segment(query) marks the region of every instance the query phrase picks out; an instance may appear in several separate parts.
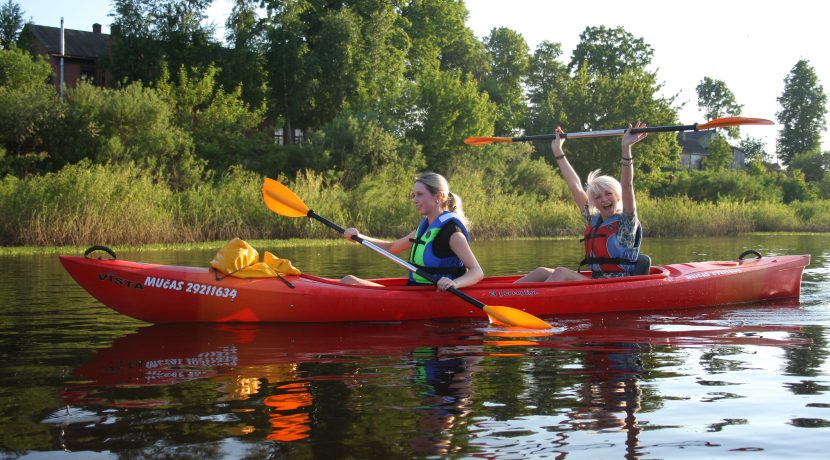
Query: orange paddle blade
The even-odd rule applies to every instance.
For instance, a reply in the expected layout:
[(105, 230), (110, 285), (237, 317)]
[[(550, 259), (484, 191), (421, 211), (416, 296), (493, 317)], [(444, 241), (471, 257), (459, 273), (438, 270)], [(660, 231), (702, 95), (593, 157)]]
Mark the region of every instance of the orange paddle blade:
[(758, 118), (734, 117), (726, 117), (724, 118), (719, 118), (697, 126), (698, 131), (699, 130), (745, 125), (771, 125), (775, 123), (770, 120)]
[(278, 181), (266, 177), (263, 183), (262, 190), (263, 198), (266, 205), (272, 212), (288, 217), (303, 217), (307, 216), (309, 209), (301, 199), (289, 189)]
[(475, 137), (470, 137), (464, 140), (464, 143), (470, 145), (483, 145), (492, 143), (496, 142), (507, 143), (511, 143), (513, 138), (503, 137), (473, 136)]
[(532, 329), (551, 329), (553, 326), (541, 319), (531, 314), (514, 308), (503, 306), (486, 306), (482, 308), (488, 315), (493, 323), (497, 325), (504, 325)]

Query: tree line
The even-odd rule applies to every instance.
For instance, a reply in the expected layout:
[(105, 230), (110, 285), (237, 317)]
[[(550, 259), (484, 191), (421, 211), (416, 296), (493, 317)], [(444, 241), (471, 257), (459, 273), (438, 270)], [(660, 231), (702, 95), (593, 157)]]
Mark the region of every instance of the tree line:
[[(678, 124), (676, 97), (660, 96), (662, 85), (656, 71), (648, 70), (655, 52), (650, 45), (621, 27), (587, 26), (569, 58), (563, 55), (560, 42), (543, 41), (532, 50), (519, 32), (499, 26), (480, 40), (466, 24), (468, 12), (462, 0), (235, 0), (222, 42), (205, 19), (212, 0), (114, 0), (111, 4), (111, 50), (104, 62), (117, 84), (107, 89), (81, 82), (61, 98), (47, 81), (52, 72), (46, 60), (33, 54), (20, 6), (8, 0), (0, 6), (0, 175), (20, 177), (53, 173), (84, 160), (99, 164), (133, 164), (175, 190), (185, 190), (219, 177), (235, 165), (265, 175), (290, 177), (309, 170), (348, 190), (359, 187), (364, 178), (394, 166), (410, 172), (429, 168), (451, 176), (472, 167), (483, 168), (496, 185), (521, 194), (523, 185), (512, 181), (533, 159), (539, 180), (550, 182), (549, 145), (467, 147), (462, 142), (467, 136), (547, 133), (558, 124), (572, 131), (610, 129), (641, 119), (652, 125)], [(637, 189), (656, 196), (684, 195), (706, 202), (727, 196), (788, 202), (830, 197), (830, 152), (820, 150), (821, 133), (826, 129), (826, 94), (808, 60), (799, 60), (784, 79), (785, 89), (779, 97), (777, 156), (788, 171), (771, 173), (761, 162), (773, 158), (758, 139), (742, 138), (737, 128), (720, 133), (712, 143), (704, 171), (685, 171), (680, 165), (680, 148), (673, 134), (652, 135), (637, 149)], [(612, 175), (619, 172), (617, 138), (591, 138), (569, 143), (569, 157), (577, 170), (600, 169)], [(708, 119), (741, 115), (741, 106), (724, 82), (704, 76), (697, 88), (698, 104)], [(750, 164), (744, 172), (726, 171), (735, 145), (745, 151)]]

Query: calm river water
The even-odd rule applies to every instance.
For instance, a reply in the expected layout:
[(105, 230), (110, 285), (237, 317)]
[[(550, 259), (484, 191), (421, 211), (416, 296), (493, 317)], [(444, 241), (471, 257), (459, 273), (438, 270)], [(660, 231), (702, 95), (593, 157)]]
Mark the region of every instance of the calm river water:
[[(830, 235), (775, 236), (710, 239), (647, 239), (644, 248), (656, 264), (708, 260), (730, 260), (749, 247), (766, 254), (812, 254), (812, 263), (804, 273), (801, 300), (659, 313), (545, 318), (557, 327), (546, 334), (515, 333), (488, 326), (486, 321), (292, 325), (262, 324), (153, 326), (123, 317), (90, 298), (62, 269), (56, 256), (0, 257), (0, 355), (0, 458), (424, 458), (528, 458), (595, 459), (717, 458), (742, 459), (826, 458), (830, 432)], [(475, 241), (474, 249), (488, 274), (513, 274), (544, 265), (573, 265), (580, 256), (577, 241)], [(389, 276), (401, 270), (365, 248), (344, 243), (333, 247), (297, 248), (257, 247), (292, 260), (302, 271), (324, 276)], [(182, 265), (206, 265), (216, 251), (121, 253), (119, 258)]]

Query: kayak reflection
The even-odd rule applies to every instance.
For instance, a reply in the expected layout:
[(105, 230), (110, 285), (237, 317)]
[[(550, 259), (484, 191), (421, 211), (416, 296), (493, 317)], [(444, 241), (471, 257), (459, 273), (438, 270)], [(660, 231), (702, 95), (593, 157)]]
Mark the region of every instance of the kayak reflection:
[[(65, 441), (76, 449), (112, 449), (117, 438), (134, 449), (165, 439), (190, 436), (193, 420), (211, 426), (199, 433), (207, 439), (239, 438), (293, 443), (340, 444), (359, 436), (362, 443), (387, 448), (409, 446), (404, 452), (419, 455), (455, 455), (472, 446), (491, 453), (489, 422), (494, 433), (505, 427), (499, 420), (517, 420), (533, 399), (538, 414), (559, 418), (548, 441), (554, 448), (566, 451), (576, 431), (625, 430), (632, 453), (637, 451), (639, 430), (635, 413), (660, 402), (660, 394), (643, 394), (639, 384), (657, 364), (650, 356), (657, 346), (670, 355), (673, 346), (752, 345), (795, 346), (796, 327), (736, 323), (724, 319), (724, 310), (710, 310), (688, 317), (622, 314), (614, 317), (587, 317), (560, 322), (549, 332), (482, 327), (478, 321), (376, 323), (152, 325), (115, 340), (110, 347), (99, 349), (90, 361), (72, 371), (73, 385), (63, 393), (67, 409), (46, 422), (67, 427)], [(147, 420), (168, 422), (156, 433), (147, 432)], [(139, 427), (144, 434), (141, 441), (130, 435)], [(89, 436), (91, 430), (106, 430), (107, 436)]]

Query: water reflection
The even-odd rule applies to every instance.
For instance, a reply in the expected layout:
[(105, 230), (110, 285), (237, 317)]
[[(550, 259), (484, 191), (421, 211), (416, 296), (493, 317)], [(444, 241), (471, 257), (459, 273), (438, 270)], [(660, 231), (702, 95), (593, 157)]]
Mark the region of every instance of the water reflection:
[[(54, 426), (62, 448), (73, 450), (139, 450), (145, 454), (169, 443), (173, 451), (182, 444), (237, 439), (245, 452), (262, 450), (261, 441), (272, 441), (271, 453), (312, 455), (315, 451), (342, 452), (344, 456), (367, 457), (406, 455), (433, 456), (513, 453), (565, 453), (583, 449), (597, 441), (586, 442), (585, 433), (615, 433), (613, 442), (624, 446), (625, 458), (637, 458), (649, 450), (641, 443), (642, 427), (638, 414), (658, 411), (665, 399), (653, 385), (642, 387), (643, 382), (676, 376), (674, 361), (685, 346), (709, 350), (700, 356), (723, 351), (724, 347), (765, 346), (797, 350), (812, 344), (800, 327), (750, 324), (723, 318), (733, 310), (710, 310), (679, 321), (671, 317), (627, 315), (566, 320), (550, 333), (477, 327), (477, 322), (416, 322), (383, 324), (243, 325), (154, 325), (118, 339), (73, 371), (70, 384), (62, 394), (66, 406), (49, 414), (42, 422)], [(224, 457), (228, 452), (206, 445), (198, 455), (208, 458)], [(810, 420), (800, 419), (791, 423), (810, 424)], [(539, 418), (538, 428), (527, 420)]]

